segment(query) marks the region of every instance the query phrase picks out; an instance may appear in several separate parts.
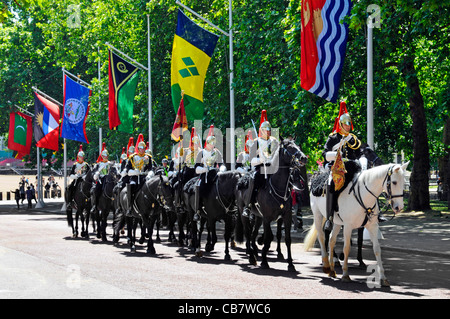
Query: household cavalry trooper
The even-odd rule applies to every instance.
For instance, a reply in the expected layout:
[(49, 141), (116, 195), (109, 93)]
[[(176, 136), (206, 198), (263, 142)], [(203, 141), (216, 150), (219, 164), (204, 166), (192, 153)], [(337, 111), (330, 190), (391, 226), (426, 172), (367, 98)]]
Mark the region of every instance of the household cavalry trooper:
[(240, 152), (238, 155), (236, 162), (236, 171), (241, 174), (243, 174), (247, 172), (251, 169), (250, 156), (250, 149), (254, 142), (252, 135), (252, 131), (248, 129), (248, 132), (246, 136), (244, 148), (244, 151)]
[(109, 153), (106, 148), (105, 143), (103, 143), (102, 150), (96, 164), (93, 169), (94, 173), (93, 178), (93, 185), (91, 189), (91, 205), (92, 203), (91, 213), (93, 213), (97, 210), (98, 199), (101, 194), (104, 180), (106, 175), (109, 173), (109, 169), (114, 165), (114, 161), (109, 161)]
[(195, 127), (193, 127), (191, 131), (191, 137), (189, 145), (189, 148), (185, 151), (184, 162), (185, 163), (187, 167), (194, 168), (195, 166), (197, 157), (199, 153), (202, 150), (201, 145), (201, 141), (198, 135), (197, 135)]
[[(250, 214), (250, 208), (252, 204), (256, 205), (255, 200), (257, 190), (264, 185), (269, 174), (271, 173), (272, 169), (270, 169), (272, 158), (279, 146), (279, 141), (270, 134), (272, 129), (270, 123), (267, 118), (267, 114), (266, 110), (262, 110), (258, 138), (255, 139), (250, 149), (250, 162), (252, 169), (250, 176), (248, 188), (245, 196), (244, 197), (244, 203), (245, 207), (242, 215), (247, 218)], [(274, 163), (273, 168), (279, 163)]]
[[(326, 193), (326, 207), (327, 217), (324, 226), (325, 231), (331, 231), (333, 226), (333, 217), (334, 213), (333, 204), (334, 196), (335, 192), (343, 186), (344, 181), (343, 173), (339, 173), (338, 168), (340, 163), (342, 168), (346, 166), (345, 162), (352, 161), (361, 167), (367, 167), (367, 160), (360, 149), (361, 143), (357, 136), (351, 133), (353, 126), (351, 118), (347, 110), (345, 102), (341, 102), (339, 114), (335, 121), (333, 131), (329, 136), (325, 144), (322, 154), (325, 160), (324, 167), (332, 171), (327, 184)], [(337, 186), (334, 180), (339, 181)], [(336, 166), (332, 169), (332, 168), (337, 160)]]
[(195, 186), (195, 203), (194, 207), (195, 211), (194, 217), (194, 221), (200, 220), (200, 208), (203, 206), (200, 202), (200, 191), (207, 192), (212, 183), (207, 184), (207, 176), (209, 171), (215, 169), (217, 170), (222, 163), (223, 165), (223, 158), (221, 152), (215, 147), (216, 143), (216, 139), (214, 135), (214, 127), (215, 126), (211, 125), (205, 145), (203, 149), (199, 150), (196, 160), (195, 168), (196, 172), (199, 176), (198, 180)]
[(77, 161), (73, 165), (70, 172), (69, 178), (72, 180), (70, 184), (67, 189), (67, 193), (66, 200), (67, 201), (66, 206), (69, 210), (71, 208), (71, 204), (73, 197), (75, 191), (77, 186), (86, 175), (86, 174), (91, 168), (88, 163), (84, 161), (85, 154), (82, 149), (82, 145), (80, 145), (79, 150), (77, 154)]
[(146, 153), (146, 144), (142, 139), (137, 146), (137, 151), (129, 157), (126, 167), (126, 171), (128, 176), (130, 177), (129, 182), (126, 187), (127, 187), (127, 193), (128, 205), (127, 216), (130, 216), (131, 212), (131, 208), (135, 198), (136, 194), (145, 183), (146, 181), (146, 175), (151, 171), (152, 167), (152, 159), (150, 155)]

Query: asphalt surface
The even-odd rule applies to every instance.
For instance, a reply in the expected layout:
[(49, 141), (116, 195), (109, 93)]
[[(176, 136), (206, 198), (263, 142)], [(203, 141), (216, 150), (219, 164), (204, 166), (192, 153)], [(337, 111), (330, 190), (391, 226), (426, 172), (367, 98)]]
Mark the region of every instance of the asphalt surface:
[[(355, 257), (356, 253), (353, 248), (350, 258), (350, 275), (353, 281), (349, 284), (339, 281), (341, 271), (337, 268), (338, 278), (334, 280), (321, 272), (321, 259), (317, 247), (311, 252), (304, 252), (302, 243), (305, 232), (293, 231), (293, 255), (296, 272), (288, 272), (286, 262), (277, 260), (275, 251), (276, 243), (272, 243), (269, 259), (270, 269), (266, 270), (248, 264), (243, 243), (230, 251), (232, 261), (223, 261), (223, 238), (219, 230), (219, 241), (213, 252), (198, 258), (188, 248), (167, 242), (167, 231), (161, 231), (162, 243), (155, 243), (156, 255), (150, 256), (146, 254), (144, 245), (139, 246), (137, 253), (131, 253), (126, 243), (126, 238), (122, 237), (118, 246), (112, 244), (111, 239), (106, 243), (101, 242), (92, 232), (89, 240), (72, 238), (60, 200), (46, 200), (45, 208), (17, 209), (14, 202), (0, 202), (0, 298), (7, 299), (27, 298), (62, 299), (83, 299), (100, 298), (105, 299), (158, 298), (173, 300), (198, 300), (227, 299), (264, 300), (324, 298), (329, 299), (391, 299), (430, 298), (449, 299), (450, 292), (450, 219), (445, 216), (426, 216), (419, 214), (399, 214), (393, 219), (380, 225), (384, 239), (380, 240), (382, 251), (382, 257), (388, 279), (392, 283), (390, 288), (377, 287), (369, 270), (375, 264), (370, 242), (364, 242), (363, 256), (368, 269), (359, 269)], [(304, 213), (304, 230), (312, 224), (312, 214)], [(109, 225), (107, 232), (112, 233)]]

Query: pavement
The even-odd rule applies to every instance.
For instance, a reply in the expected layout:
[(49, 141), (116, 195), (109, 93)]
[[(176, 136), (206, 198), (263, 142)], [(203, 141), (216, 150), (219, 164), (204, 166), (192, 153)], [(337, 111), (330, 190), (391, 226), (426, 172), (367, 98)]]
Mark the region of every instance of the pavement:
[[(434, 211), (432, 212), (403, 212), (398, 214), (390, 220), (380, 223), (380, 229), (383, 238), (380, 241), (382, 251), (387, 250), (396, 251), (427, 256), (441, 257), (450, 259), (450, 212), (443, 212)], [(27, 209), (26, 200), (18, 211), (15, 200), (5, 201), (0, 201), (0, 211), (7, 213), (16, 214), (22, 211), (30, 212), (34, 211), (38, 212), (43, 210), (57, 214), (65, 214), (65, 211), (60, 211), (64, 204), (62, 198), (44, 199), (44, 208), (35, 209), (36, 204), (33, 201), (33, 209)], [(293, 239), (302, 242), (307, 232), (313, 223), (313, 216), (308, 207), (303, 207), (303, 229), (297, 230), (292, 230), (291, 235)], [(367, 248), (372, 246), (370, 240), (365, 240), (363, 245)], [(354, 244), (356, 246), (356, 231), (353, 232)], [(274, 223), (273, 228), (275, 232), (276, 225)]]

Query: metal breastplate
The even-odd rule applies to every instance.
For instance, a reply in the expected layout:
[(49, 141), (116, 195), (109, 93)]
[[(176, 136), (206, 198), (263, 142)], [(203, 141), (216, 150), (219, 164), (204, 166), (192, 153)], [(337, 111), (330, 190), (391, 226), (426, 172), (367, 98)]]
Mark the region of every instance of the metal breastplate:
[(80, 163), (77, 162), (75, 165), (75, 174), (82, 175), (86, 173), (87, 169), (87, 164), (86, 162)]
[(205, 150), (204, 148), (203, 153), (203, 155), (202, 160), (203, 164), (209, 167), (212, 167), (216, 161), (217, 156), (217, 152), (214, 148), (212, 151)]
[(147, 155), (140, 156), (139, 154), (133, 156), (133, 168), (140, 171), (141, 172), (145, 166), (149, 163), (149, 159)]

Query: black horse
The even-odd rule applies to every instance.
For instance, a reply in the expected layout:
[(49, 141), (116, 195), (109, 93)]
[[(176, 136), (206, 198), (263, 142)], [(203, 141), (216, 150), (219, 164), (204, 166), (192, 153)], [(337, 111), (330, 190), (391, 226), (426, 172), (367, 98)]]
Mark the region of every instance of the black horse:
[(101, 238), (103, 241), (107, 241), (106, 231), (107, 223), (107, 219), (110, 212), (114, 212), (116, 208), (115, 202), (115, 198), (114, 189), (120, 177), (119, 172), (117, 166), (111, 166), (107, 175), (103, 179), (102, 186), (102, 190), (97, 202), (96, 218), (97, 224), (97, 238)]
[[(258, 189), (256, 200), (257, 205), (252, 205), (252, 213), (256, 216), (261, 217), (264, 228), (264, 245), (262, 251), (262, 257), (261, 268), (268, 268), (267, 255), (273, 236), (271, 227), (271, 223), (279, 218), (278, 227), (281, 237), (281, 222), (285, 227), (285, 242), (288, 254), (288, 270), (295, 271), (292, 258), (291, 249), (291, 237), (290, 233), (292, 222), (291, 211), (292, 201), (291, 196), (292, 184), (291, 182), (292, 168), (299, 169), (307, 162), (307, 158), (296, 144), (291, 140), (283, 140), (280, 145), (273, 158), (270, 165), (278, 167), (275, 173), (268, 175), (265, 185)], [(252, 234), (252, 230), (257, 229), (251, 225), (251, 220), (247, 217), (242, 217), (242, 205), (238, 205), (241, 220), (244, 226), (244, 231), (247, 241), (246, 246), (247, 250), (250, 254), (249, 261), (254, 264), (256, 262), (255, 251), (256, 243), (252, 242), (256, 236)], [(241, 198), (245, 192), (245, 180), (249, 176), (245, 176), (240, 179), (236, 192), (237, 202), (241, 204)], [(237, 237), (243, 237), (238, 234)]]
[[(191, 180), (195, 182), (193, 178), (197, 175), (194, 168), (186, 166), (184, 166), (176, 175), (172, 180), (175, 201), (174, 203), (177, 213), (177, 220), (179, 233), (178, 242), (178, 246), (183, 246), (189, 237), (191, 238), (190, 247), (193, 248), (197, 246), (197, 223), (193, 222), (194, 210), (194, 205), (189, 202), (189, 197), (183, 190), (185, 185)], [(186, 232), (184, 231), (186, 226)]]
[[(153, 243), (153, 229), (160, 213), (162, 209), (173, 210), (174, 212), (172, 188), (167, 177), (159, 175), (148, 179), (137, 193), (131, 208), (131, 216), (126, 217), (127, 222), (128, 236), (131, 252), (136, 252), (136, 238), (135, 233), (138, 221), (142, 221), (142, 227), (145, 227), (148, 231), (148, 238), (147, 253), (152, 254), (156, 253)], [(121, 191), (119, 199), (125, 212), (128, 208), (128, 202), (126, 188)]]
[[(92, 186), (93, 178), (93, 173), (90, 169), (86, 174), (84, 178), (78, 181), (75, 187), (74, 193), (71, 206), (75, 208), (76, 212), (75, 217), (75, 226), (73, 220), (73, 208), (67, 208), (66, 211), (67, 219), (69, 227), (72, 227), (72, 233), (74, 238), (78, 237), (78, 220), (81, 219), (81, 237), (85, 238), (89, 238), (89, 233), (88, 229), (90, 216), (91, 204), (90, 191)], [(65, 197), (66, 205), (68, 202), (68, 191), (66, 188)]]
[[(207, 242), (205, 246), (205, 252), (212, 252), (217, 241), (216, 222), (220, 221), (224, 221), (225, 225), (225, 230), (224, 234), (225, 242), (225, 260), (231, 260), (229, 249), (230, 241), (233, 237), (234, 223), (234, 215), (236, 211), (235, 196), (235, 189), (240, 175), (233, 171), (219, 172), (215, 169), (208, 171), (207, 178), (208, 187), (200, 188), (200, 200), (204, 206), (200, 210), (200, 214), (207, 222), (207, 229), (208, 231)], [(197, 255), (201, 246), (201, 237), (199, 235), (197, 245)], [(189, 192), (191, 199), (196, 195)]]

